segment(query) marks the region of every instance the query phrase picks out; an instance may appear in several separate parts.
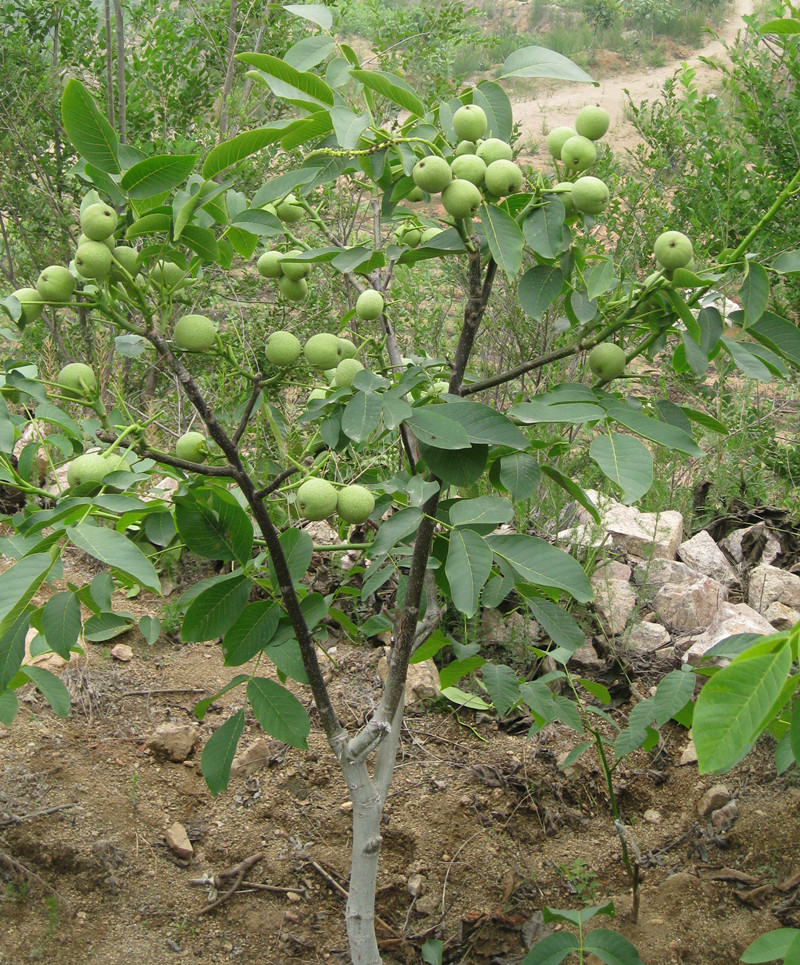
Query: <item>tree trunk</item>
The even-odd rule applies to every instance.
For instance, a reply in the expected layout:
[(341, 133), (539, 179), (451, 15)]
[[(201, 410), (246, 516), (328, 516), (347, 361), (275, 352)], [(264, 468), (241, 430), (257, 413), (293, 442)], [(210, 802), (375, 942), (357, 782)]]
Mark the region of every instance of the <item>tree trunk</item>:
[(126, 126), (126, 94), (124, 21), (121, 0), (114, 0), (114, 10), (116, 41), (117, 96), (117, 111), (118, 121), (117, 128), (121, 144), (126, 142), (127, 135)]
[(389, 732), (378, 748), (374, 773), (370, 777), (365, 759), (341, 762), (353, 806), (353, 838), (348, 900), (346, 907), (346, 922), (352, 965), (382, 965), (375, 929), (375, 900), (379, 859), (382, 840), (380, 831), (382, 814), (391, 783), (402, 724), (404, 702), (401, 698)]
[(238, 14), (238, 0), (231, 0), (230, 16), (228, 27), (228, 39), (226, 73), (223, 89), (221, 95), (221, 102), (219, 124), (220, 140), (223, 140), (227, 132), (229, 115), (229, 101), (232, 88), (234, 69), (235, 64), (234, 57), (237, 43), (236, 22)]
[(113, 47), (111, 27), (111, 0), (104, 0), (106, 52), (107, 98), (109, 120), (113, 127), (115, 122), (114, 87), (113, 62)]

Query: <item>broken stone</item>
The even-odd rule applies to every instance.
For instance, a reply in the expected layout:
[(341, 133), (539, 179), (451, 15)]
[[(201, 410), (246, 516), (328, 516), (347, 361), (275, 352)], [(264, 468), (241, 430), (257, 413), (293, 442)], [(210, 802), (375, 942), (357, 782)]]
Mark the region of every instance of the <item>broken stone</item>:
[(771, 565), (781, 552), (780, 542), (773, 532), (767, 529), (763, 522), (751, 526), (735, 530), (720, 541), (720, 547), (738, 564), (745, 562), (745, 554), (743, 550), (743, 542), (746, 548), (749, 544), (765, 542), (763, 548), (754, 558), (748, 558), (748, 563), (758, 562)]
[(698, 759), (693, 739), (690, 739), (683, 750), (680, 758), (678, 762), (680, 766), (696, 763)]
[(603, 545), (607, 533), (613, 547), (625, 555), (644, 560), (658, 558), (674, 559), (683, 534), (683, 516), (675, 511), (666, 511), (659, 513), (643, 513), (633, 507), (623, 505), (592, 490), (586, 490), (587, 495), (597, 507), (601, 517), (601, 523), (599, 527), (582, 508), (578, 511), (579, 525), (564, 533), (570, 534), (568, 541), (582, 545), (581, 539), (589, 539), (589, 545)]
[(634, 578), (643, 588), (652, 587), (659, 587), (669, 583), (678, 584), (691, 584), (704, 575), (686, 564), (676, 560), (660, 559), (655, 559), (650, 561), (637, 564), (634, 569)]
[(698, 814), (704, 816), (711, 814), (711, 812), (723, 807), (731, 800), (731, 792), (724, 784), (716, 784), (707, 790), (700, 800), (697, 806)]
[(649, 809), (644, 812), (643, 818), (646, 823), (654, 825), (661, 823), (662, 819), (662, 814), (657, 810), (653, 809)]
[(771, 603), (764, 614), (765, 619), (778, 631), (790, 630), (800, 619), (800, 612), (778, 601)]
[(130, 646), (123, 644), (117, 644), (111, 649), (110, 654), (113, 658), (121, 662), (130, 662), (133, 657), (133, 651)]
[(727, 804), (711, 813), (711, 817), (712, 825), (717, 832), (721, 832), (729, 830), (738, 817), (738, 806), (736, 800), (730, 800)]
[[(733, 604), (725, 602), (719, 609), (703, 634), (702, 633), (682, 656), (683, 663), (698, 664), (709, 650), (727, 637), (744, 633), (769, 634), (773, 633), (773, 628), (763, 616), (746, 604)], [(713, 662), (718, 666), (725, 666), (730, 662), (724, 658), (719, 658)]]
[(615, 580), (630, 581), (632, 576), (632, 567), (616, 560), (607, 560), (596, 567), (592, 576), (593, 582), (595, 579), (602, 580), (612, 579)]
[(147, 745), (157, 757), (162, 757), (175, 762), (182, 762), (191, 754), (199, 735), (199, 729), (193, 725), (180, 725), (172, 723), (167, 723), (158, 726)]
[(185, 828), (180, 822), (176, 822), (165, 832), (165, 840), (170, 849), (180, 857), (187, 859), (192, 857), (193, 853), (193, 847), (189, 839)]
[(794, 574), (771, 565), (760, 565), (751, 571), (748, 596), (748, 603), (761, 614), (765, 614), (770, 604), (777, 601), (795, 609), (800, 608), (800, 578)]
[(234, 758), (231, 767), (231, 777), (248, 777), (260, 769), (269, 760), (269, 741), (264, 738), (258, 738), (241, 753)]
[(637, 605), (637, 594), (629, 582), (618, 579), (610, 579), (598, 578), (596, 573), (591, 580), (595, 593), (595, 605), (597, 614), (605, 631), (612, 636), (620, 635), (625, 629), (629, 619)]
[(426, 889), (426, 878), (422, 875), (418, 873), (412, 873), (407, 880), (407, 888), (408, 892), (412, 897), (417, 898), (423, 895)]
[(606, 665), (605, 659), (599, 656), (591, 643), (586, 643), (574, 651), (570, 658), (570, 668), (587, 673), (590, 671), (599, 671), (604, 669)]
[(727, 600), (727, 587), (707, 577), (702, 577), (691, 584), (682, 584), (668, 583), (660, 588), (653, 601), (653, 609), (663, 624), (681, 632), (687, 632), (708, 627), (712, 621), (721, 603)]
[(737, 574), (708, 532), (702, 530), (689, 540), (682, 543), (678, 548), (677, 555), (687, 565), (722, 584), (729, 587), (738, 581)]
[(652, 622), (641, 622), (633, 625), (625, 641), (625, 646), (631, 650), (635, 651), (637, 655), (645, 655), (669, 644), (671, 640), (670, 634), (663, 625)]

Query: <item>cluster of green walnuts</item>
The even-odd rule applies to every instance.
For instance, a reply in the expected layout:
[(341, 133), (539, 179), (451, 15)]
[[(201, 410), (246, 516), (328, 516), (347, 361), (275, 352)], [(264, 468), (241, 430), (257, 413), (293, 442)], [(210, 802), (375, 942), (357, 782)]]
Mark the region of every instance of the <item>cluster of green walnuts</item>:
[(556, 184), (554, 189), (562, 200), (567, 218), (573, 218), (580, 214), (597, 215), (605, 209), (609, 202), (609, 191), (607, 186), (600, 178), (584, 174), (597, 162), (597, 150), (594, 143), (604, 136), (610, 126), (610, 115), (602, 107), (589, 105), (580, 110), (575, 120), (574, 128), (566, 126), (556, 127), (548, 133), (546, 140), (547, 148), (557, 167), (561, 164), (566, 175), (566, 179)]

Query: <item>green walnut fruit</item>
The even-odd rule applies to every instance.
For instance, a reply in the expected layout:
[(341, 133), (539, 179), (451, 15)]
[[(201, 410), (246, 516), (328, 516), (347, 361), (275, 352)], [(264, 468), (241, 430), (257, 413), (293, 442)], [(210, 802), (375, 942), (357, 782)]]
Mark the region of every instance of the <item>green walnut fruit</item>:
[(322, 371), (335, 368), (341, 359), (339, 340), (338, 336), (330, 333), (319, 333), (310, 337), (306, 342), (303, 351), (308, 364), (313, 368)]
[(284, 255), (281, 251), (270, 250), (262, 254), (257, 261), (257, 270), (263, 277), (271, 279), (279, 279), (283, 273), (280, 263)]
[(325, 480), (317, 478), (313, 478), (305, 481), (299, 488), (297, 492), (296, 503), (298, 510), (303, 518), (313, 521), (323, 520), (332, 515), (337, 510), (338, 494), (332, 484)]
[(289, 366), (294, 364), (299, 358), (302, 353), (302, 345), (299, 339), (291, 332), (284, 330), (280, 330), (270, 334), (265, 347), (265, 356), (271, 364), (279, 366)]
[(58, 374), (56, 381), (64, 397), (77, 400), (87, 399), (97, 392), (97, 383), (95, 373), (89, 365), (79, 362), (66, 364)]
[[(109, 236), (100, 242), (110, 249), (109, 250), (113, 252), (116, 245), (116, 240), (113, 236)], [(93, 240), (84, 233), (81, 233), (78, 238), (77, 243), (77, 247), (88, 242)]]
[(338, 337), (340, 356), (341, 359), (346, 359), (355, 358), (358, 350), (355, 344), (348, 339), (342, 337)]
[(365, 522), (372, 513), (375, 507), (375, 500), (373, 494), (363, 486), (357, 485), (349, 485), (339, 491), (337, 501), (337, 513), (346, 523), (357, 524)]
[(299, 281), (309, 275), (311, 270), (311, 264), (306, 262), (291, 262), (287, 260), (296, 257), (302, 254), (302, 251), (298, 249), (292, 249), (285, 254), (280, 264), (282, 274), (294, 281)]
[(175, 455), (179, 458), (190, 462), (199, 463), (204, 463), (208, 455), (208, 443), (206, 437), (201, 433), (197, 431), (188, 431), (177, 439), (175, 446)]
[(513, 156), (512, 148), (508, 143), (498, 138), (490, 138), (481, 142), (476, 149), (476, 154), (486, 163), (487, 167), (494, 162), (498, 160), (511, 160)]
[(167, 290), (171, 290), (185, 283), (184, 272), (178, 265), (170, 261), (161, 260), (156, 263), (151, 271), (150, 276), (151, 280), (156, 286)]
[(120, 273), (117, 267), (118, 265), (129, 275), (135, 277), (138, 268), (139, 254), (137, 250), (129, 246), (123, 245), (115, 246), (112, 254), (113, 258), (112, 271), (112, 275)]
[(83, 210), (80, 217), (80, 224), (82, 232), (90, 239), (94, 241), (102, 241), (111, 236), (117, 228), (118, 218), (115, 210), (103, 202), (90, 205)]
[(585, 171), (596, 162), (597, 154), (593, 141), (579, 135), (567, 139), (562, 148), (561, 159), (568, 171), (575, 173)]
[(572, 192), (572, 200), (575, 208), (581, 213), (595, 215), (603, 211), (609, 203), (609, 191), (607, 185), (601, 179), (591, 176), (584, 176), (579, 178), (573, 183)]
[(406, 201), (413, 203), (421, 202), (424, 198), (424, 193), (421, 188), (415, 186), (408, 194), (406, 197)]
[(71, 462), (67, 471), (67, 482), (70, 489), (87, 484), (91, 484), (99, 489), (104, 477), (111, 471), (105, 458), (100, 453), (87, 453), (78, 457)]
[(304, 301), (308, 294), (308, 286), (307, 281), (303, 278), (295, 280), (286, 275), (282, 275), (278, 280), (278, 286), (284, 297), (291, 301), (300, 302)]
[(108, 467), (108, 472), (120, 471), (125, 472), (132, 472), (129, 458), (127, 454), (118, 450), (103, 453), (102, 455)]
[(624, 370), (626, 362), (625, 353), (622, 348), (611, 342), (596, 345), (589, 354), (588, 363), (593, 374), (603, 381), (609, 381), (621, 375)]
[(84, 278), (93, 279), (102, 278), (109, 274), (112, 264), (112, 254), (108, 247), (101, 242), (89, 241), (82, 244), (77, 248), (74, 261), (77, 272)]
[(275, 206), (275, 210), (278, 218), (285, 223), (296, 223), (305, 217), (305, 211), (301, 204), (299, 204), (294, 194), (289, 194), (284, 200)]
[(564, 145), (568, 140), (576, 135), (576, 131), (569, 127), (565, 126), (555, 127), (546, 137), (546, 142), (547, 150), (554, 159), (560, 161), (562, 158), (562, 150)]
[(380, 317), (384, 310), (385, 304), (384, 297), (381, 292), (373, 289), (368, 289), (359, 294), (355, 308), (356, 314), (360, 319), (367, 320), (374, 320)]
[(398, 244), (414, 248), (420, 243), (422, 233), (418, 226), (412, 223), (403, 223), (394, 231), (394, 237)]
[(356, 374), (364, 369), (363, 363), (354, 358), (346, 358), (339, 362), (336, 368), (334, 378), (334, 384), (338, 387), (350, 387)]
[(693, 248), (691, 240), (684, 234), (678, 231), (671, 230), (663, 233), (657, 238), (654, 247), (655, 256), (660, 265), (668, 271), (687, 267), (693, 259)]
[(442, 202), (447, 212), (455, 218), (460, 219), (471, 217), (476, 213), (482, 201), (481, 191), (472, 183), (463, 179), (454, 179), (445, 189), (442, 193)]
[(431, 154), (417, 162), (412, 171), (412, 177), (417, 187), (430, 194), (440, 193), (452, 181), (452, 173), (448, 162), (443, 158)]
[(473, 154), (464, 154), (453, 159), (451, 170), (454, 178), (466, 180), (472, 183), (478, 187), (482, 186), (484, 182), (487, 166), (483, 159)]
[(523, 182), (523, 175), (521, 170), (513, 161), (501, 159), (493, 162), (487, 167), (485, 175), (485, 188), (492, 194), (498, 197), (504, 197), (520, 190)]
[(59, 303), (68, 302), (72, 297), (76, 282), (75, 278), (65, 266), (55, 265), (44, 269), (39, 276), (36, 285), (36, 289), (43, 301), (50, 303)]
[(20, 302), (21, 313), (17, 324), (22, 328), (26, 325), (38, 319), (44, 308), (44, 304), (40, 295), (37, 289), (26, 287), (15, 291), (11, 294)]
[(206, 316), (198, 314), (189, 314), (179, 318), (174, 327), (173, 334), (173, 339), (176, 345), (181, 349), (188, 352), (206, 352), (216, 343), (217, 329), (213, 321)]
[(476, 141), (468, 140), (462, 140), (457, 145), (454, 151), (454, 156), (458, 157), (466, 155), (475, 154), (477, 147)]
[(468, 104), (458, 109), (453, 116), (453, 127), (455, 134), (459, 141), (464, 140), (476, 141), (484, 136), (487, 130), (488, 124), (487, 116), (482, 108), (474, 104)]
[(438, 235), (443, 233), (441, 228), (433, 226), (426, 229), (422, 232), (420, 241), (422, 245), (426, 244)]
[(553, 187), (564, 206), (566, 219), (574, 216), (577, 212), (572, 196), (573, 182), (559, 182)]
[(593, 140), (598, 140), (604, 136), (610, 125), (610, 115), (602, 107), (590, 105), (581, 109), (575, 120), (575, 129), (577, 134)]

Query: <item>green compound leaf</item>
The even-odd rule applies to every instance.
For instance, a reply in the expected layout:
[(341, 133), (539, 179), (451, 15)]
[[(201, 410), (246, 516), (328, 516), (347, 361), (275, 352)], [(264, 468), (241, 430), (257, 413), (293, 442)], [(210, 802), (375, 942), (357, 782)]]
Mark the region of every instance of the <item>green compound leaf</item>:
[(149, 198), (171, 190), (184, 182), (194, 169), (198, 155), (155, 155), (137, 163), (123, 174), (121, 186), (131, 200), (139, 200)]
[(88, 520), (74, 526), (68, 526), (66, 532), (69, 539), (74, 545), (98, 560), (118, 570), (143, 586), (160, 595), (161, 587), (159, 578), (151, 562), (136, 545), (123, 535), (112, 530), (101, 527)]
[(692, 728), (701, 773), (726, 771), (740, 761), (750, 749), (758, 736), (769, 721), (770, 714), (786, 682), (792, 662), (791, 645), (785, 641), (773, 651), (752, 657), (744, 655), (716, 673), (706, 682), (697, 699)]
[(111, 174), (118, 174), (122, 171), (118, 160), (119, 146), (118, 136), (106, 118), (99, 111), (92, 97), (80, 81), (72, 79), (67, 82), (62, 98), (61, 111), (65, 130), (70, 141), (82, 157), (102, 171)]
[(70, 650), (77, 642), (81, 627), (81, 611), (79, 599), (74, 593), (68, 591), (55, 594), (46, 604), (42, 612), (42, 623), (41, 628), (52, 650), (65, 659), (69, 659)]
[(240, 616), (252, 589), (252, 583), (243, 573), (237, 577), (210, 586), (193, 600), (186, 613), (181, 630), (181, 641), (186, 642), (197, 642), (214, 639), (223, 635), (231, 628)]
[(469, 529), (455, 529), (450, 534), (445, 573), (451, 589), (453, 603), (459, 611), (471, 618), (477, 611), (480, 592), (490, 575), (492, 567), (493, 557), (492, 551), (480, 535)]
[(630, 436), (613, 433), (596, 437), (590, 446), (589, 453), (591, 457), (600, 467), (604, 474), (623, 490), (623, 503), (630, 504), (641, 498), (650, 488), (653, 478), (653, 462), (651, 453), (640, 441)]
[(59, 677), (40, 667), (26, 666), (21, 669), (21, 673), (28, 677), (42, 694), (58, 717), (65, 718), (69, 715), (70, 707), (70, 697), (66, 687)]
[(525, 242), (522, 232), (513, 217), (500, 207), (483, 203), (480, 207), (480, 217), (492, 256), (496, 263), (505, 272), (509, 279), (513, 279), (520, 270)]
[(310, 720), (304, 707), (288, 690), (271, 680), (264, 678), (254, 678), (247, 685), (247, 695), (254, 714), (259, 723), (266, 733), (295, 747), (307, 750), (307, 737), (310, 731)]
[(206, 743), (201, 756), (201, 771), (212, 795), (215, 797), (228, 786), (231, 766), (235, 755), (239, 740), (243, 732), (246, 712), (242, 709), (215, 731)]

